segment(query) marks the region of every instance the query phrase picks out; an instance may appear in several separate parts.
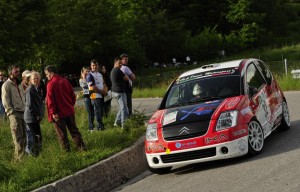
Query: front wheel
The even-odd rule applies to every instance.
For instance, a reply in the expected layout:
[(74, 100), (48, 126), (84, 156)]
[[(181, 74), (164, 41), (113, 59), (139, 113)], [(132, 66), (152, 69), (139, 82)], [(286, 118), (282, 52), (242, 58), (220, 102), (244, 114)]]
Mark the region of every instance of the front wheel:
[(248, 128), (248, 154), (251, 155), (255, 155), (261, 152), (263, 148), (264, 144), (264, 136), (262, 128), (258, 121), (254, 120), (253, 120), (249, 123)]
[(148, 164), (148, 170), (153, 173), (158, 174), (165, 174), (169, 173), (172, 168), (173, 167), (159, 168), (151, 168)]
[(291, 124), (289, 111), (288, 108), (286, 101), (283, 101), (282, 106), (282, 120), (280, 126), (278, 128), (279, 131), (285, 131), (289, 129)]

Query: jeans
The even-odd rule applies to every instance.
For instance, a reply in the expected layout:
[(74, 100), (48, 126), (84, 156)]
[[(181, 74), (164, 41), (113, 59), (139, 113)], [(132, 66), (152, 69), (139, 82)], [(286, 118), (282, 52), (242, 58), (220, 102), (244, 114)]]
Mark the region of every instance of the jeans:
[(111, 109), (111, 100), (107, 100), (109, 101), (104, 102), (104, 116), (107, 117)]
[(38, 123), (27, 123), (26, 127), (27, 141), (27, 145), (25, 151), (29, 154), (33, 155), (34, 156), (38, 156), (41, 151), (42, 143), (42, 138), (40, 124)]
[(89, 98), (85, 97), (84, 100), (85, 107), (88, 114), (88, 116), (89, 130), (93, 130), (94, 128), (94, 115), (95, 117), (94, 111), (93, 104), (92, 106), (91, 99), (88, 97)]
[(100, 98), (95, 98), (97, 99), (92, 99), (91, 102), (94, 108), (94, 112), (96, 116), (96, 120), (98, 124), (97, 126), (97, 130), (101, 130), (104, 129), (104, 125), (102, 121), (103, 111), (103, 100)]
[(132, 91), (131, 90), (127, 90), (126, 93), (127, 100), (128, 114), (129, 116), (132, 115)]
[(121, 125), (122, 125), (123, 128), (123, 126), (125, 121), (128, 117), (129, 116), (128, 113), (127, 100), (126, 93), (119, 93), (113, 92), (114, 99), (115, 98), (116, 98), (118, 102), (119, 106), (119, 110), (116, 117), (115, 122), (114, 124)]
[[(0, 117), (6, 116), (5, 115), (5, 110), (3, 106), (1, 98), (0, 99)], [(1, 88), (0, 90), (1, 92)]]

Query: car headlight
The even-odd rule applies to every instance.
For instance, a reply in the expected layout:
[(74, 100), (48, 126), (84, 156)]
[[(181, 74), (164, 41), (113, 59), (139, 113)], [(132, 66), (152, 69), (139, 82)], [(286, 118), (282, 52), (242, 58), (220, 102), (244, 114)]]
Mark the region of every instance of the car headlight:
[(157, 133), (157, 124), (155, 123), (153, 124), (149, 124), (147, 125), (146, 134), (146, 139), (149, 141), (153, 141), (158, 140)]
[(236, 111), (228, 111), (221, 113), (221, 114), (218, 120), (216, 128), (216, 131), (218, 131), (235, 126), (236, 126), (237, 122), (238, 111), (234, 110)]

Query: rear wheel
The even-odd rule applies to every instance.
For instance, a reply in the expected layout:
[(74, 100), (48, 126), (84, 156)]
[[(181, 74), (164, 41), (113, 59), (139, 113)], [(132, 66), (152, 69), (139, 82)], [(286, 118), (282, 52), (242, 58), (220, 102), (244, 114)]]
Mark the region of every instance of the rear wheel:
[(149, 166), (148, 165), (148, 170), (152, 172), (152, 173), (159, 174), (165, 174), (169, 173), (172, 168), (173, 167), (159, 168), (152, 168)]
[(264, 136), (262, 128), (258, 121), (254, 120), (253, 120), (249, 123), (248, 128), (248, 154), (251, 155), (255, 155), (261, 152), (263, 148), (264, 144)]
[(288, 108), (286, 101), (283, 101), (282, 106), (282, 120), (280, 126), (279, 125), (278, 130), (283, 131), (287, 130), (289, 129), (291, 124), (289, 111)]

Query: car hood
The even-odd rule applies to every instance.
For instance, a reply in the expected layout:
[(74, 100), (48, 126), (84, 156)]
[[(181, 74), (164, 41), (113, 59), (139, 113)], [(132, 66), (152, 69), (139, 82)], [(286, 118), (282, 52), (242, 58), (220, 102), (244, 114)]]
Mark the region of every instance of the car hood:
[(196, 121), (204, 121), (209, 120), (213, 117), (212, 116), (215, 111), (220, 105), (224, 100), (225, 99), (221, 99), (217, 100), (209, 101), (186, 106), (182, 106), (174, 108), (166, 109), (166, 110), (162, 119), (162, 125), (165, 126), (171, 126), (179, 124), (195, 122)]

